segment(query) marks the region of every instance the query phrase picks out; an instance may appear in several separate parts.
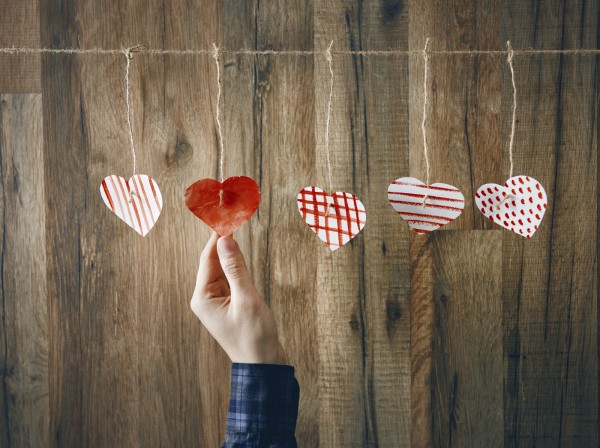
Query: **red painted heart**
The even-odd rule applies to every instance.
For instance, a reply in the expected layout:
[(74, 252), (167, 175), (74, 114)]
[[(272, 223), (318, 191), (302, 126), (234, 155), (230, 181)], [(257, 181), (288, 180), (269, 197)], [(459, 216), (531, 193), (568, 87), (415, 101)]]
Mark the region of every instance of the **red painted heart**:
[(259, 205), (260, 199), (260, 192), (257, 183), (251, 178), (244, 176), (235, 176), (226, 179), (221, 183), (213, 179), (202, 179), (195, 182), (186, 189), (185, 196), (185, 202), (190, 211), (204, 222), (221, 236), (226, 236), (230, 235), (253, 215)]
[(302, 189), (297, 196), (297, 203), (301, 216), (306, 223), (329, 248), (334, 251), (355, 237), (365, 226), (366, 216), (365, 209), (361, 201), (352, 194), (344, 192), (335, 192), (330, 196), (318, 187), (310, 186)]
[(478, 208), (486, 217), (497, 224), (510, 230), (524, 237), (529, 238), (534, 234), (541, 222), (547, 207), (547, 196), (544, 189), (538, 181), (528, 176), (516, 176), (507, 180), (503, 186), (495, 184), (485, 184), (478, 189), (475, 200)]

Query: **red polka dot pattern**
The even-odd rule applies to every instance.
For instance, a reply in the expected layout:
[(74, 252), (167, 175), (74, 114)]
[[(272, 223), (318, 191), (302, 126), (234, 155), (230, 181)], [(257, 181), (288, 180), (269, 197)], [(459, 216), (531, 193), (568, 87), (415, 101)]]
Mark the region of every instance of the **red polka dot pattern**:
[(495, 184), (485, 184), (479, 188), (475, 196), (475, 202), (481, 213), (493, 222), (513, 232), (526, 238), (531, 238), (538, 228), (544, 216), (547, 206), (547, 195), (541, 184), (536, 180), (528, 176), (516, 176), (507, 180), (503, 186)]

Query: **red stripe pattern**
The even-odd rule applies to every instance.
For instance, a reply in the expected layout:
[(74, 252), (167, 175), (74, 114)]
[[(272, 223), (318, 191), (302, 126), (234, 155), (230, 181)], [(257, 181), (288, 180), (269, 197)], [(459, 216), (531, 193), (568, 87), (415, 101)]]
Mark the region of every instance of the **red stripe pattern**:
[(128, 180), (116, 175), (107, 176), (102, 181), (100, 187), (100, 194), (107, 207), (118, 217), (142, 236), (146, 235), (154, 226), (162, 210), (162, 196), (156, 182), (149, 176), (136, 174)]
[(529, 176), (516, 176), (507, 180), (503, 186), (495, 184), (486, 184), (481, 186), (476, 193), (475, 202), (481, 213), (493, 222), (525, 238), (531, 238), (540, 225), (547, 208), (547, 196), (545, 190), (538, 181)]
[(425, 234), (438, 229), (457, 218), (462, 212), (464, 208), (464, 196), (456, 187), (442, 183), (438, 183), (427, 185), (418, 179), (410, 177), (403, 177), (392, 182), (388, 188), (388, 199), (394, 209), (414, 231), (420, 234)]
[(331, 251), (335, 251), (353, 238), (364, 228), (366, 221), (366, 213), (362, 202), (352, 194), (344, 192), (336, 192), (330, 195), (318, 187), (309, 186), (302, 189), (297, 196), (297, 205), (302, 218)]

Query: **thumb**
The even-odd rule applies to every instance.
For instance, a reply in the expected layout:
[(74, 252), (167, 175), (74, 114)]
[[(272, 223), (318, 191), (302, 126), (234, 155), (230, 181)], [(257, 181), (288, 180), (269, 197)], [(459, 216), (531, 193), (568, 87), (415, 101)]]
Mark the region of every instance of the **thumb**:
[(220, 237), (217, 243), (217, 250), (221, 266), (232, 291), (243, 292), (250, 292), (254, 291), (254, 286), (246, 265), (242, 254), (236, 241), (230, 237)]

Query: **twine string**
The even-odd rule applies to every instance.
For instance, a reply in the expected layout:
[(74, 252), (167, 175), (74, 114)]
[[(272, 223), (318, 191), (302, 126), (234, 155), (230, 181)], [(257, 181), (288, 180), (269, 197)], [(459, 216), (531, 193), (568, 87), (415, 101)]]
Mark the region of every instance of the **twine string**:
[[(129, 139), (132, 158), (133, 171), (132, 175), (136, 175), (136, 152), (134, 140), (132, 121), (133, 121), (134, 110), (130, 98), (131, 94), (130, 77), (130, 67), (133, 60), (133, 52), (139, 47), (131, 47), (127, 48), (123, 48), (121, 51), (125, 57), (126, 61), (125, 80), (125, 94), (127, 114), (127, 119)], [(129, 194), (134, 194), (132, 190)]]
[[(345, 50), (332, 51), (312, 50), (262, 50), (240, 49), (234, 50), (220, 49), (218, 53), (245, 56), (277, 55), (286, 56), (311, 56), (316, 55), (355, 56), (359, 55), (370, 56), (396, 56), (400, 55), (411, 56), (422, 56), (422, 50)], [(73, 48), (17, 47), (13, 46), (0, 48), (0, 53), (7, 54), (70, 54), (81, 55), (96, 54), (113, 55), (122, 54), (124, 50), (118, 49), (93, 48), (85, 49)], [(600, 49), (584, 48), (586, 49), (551, 49), (539, 50), (531, 49), (513, 50), (513, 56), (542, 55), (570, 55), (589, 56), (600, 55)], [(161, 49), (143, 48), (139, 47), (138, 53), (152, 55), (174, 55), (178, 56), (195, 55), (214, 55), (214, 49)], [(470, 56), (485, 55), (500, 56), (509, 54), (507, 50), (430, 50), (428, 55), (463, 55)]]
[[(429, 187), (430, 181), (430, 165), (427, 141), (427, 132), (426, 128), (428, 109), (429, 104), (428, 89), (429, 59), (428, 53), (429, 37), (427, 37), (424, 48), (422, 51), (424, 63), (423, 92), (423, 111), (421, 127), (423, 138), (423, 150), (426, 167), (426, 186)], [(428, 193), (424, 195), (422, 206), (426, 208), (426, 202), (429, 196)]]
[[(334, 82), (333, 61), (331, 50), (334, 41), (332, 40), (325, 54), (328, 65), (329, 73), (330, 77), (329, 81), (329, 93), (327, 109), (325, 136), (324, 143), (326, 155), (328, 175), (329, 189), (330, 194), (333, 194), (332, 171), (330, 158), (329, 141), (330, 123), (331, 117), (333, 93)], [(327, 214), (329, 211), (329, 205), (328, 207)]]
[[(510, 164), (509, 179), (513, 177), (513, 169), (514, 165), (513, 156), (513, 150), (516, 122), (517, 98), (517, 93), (513, 63), (514, 53), (510, 41), (507, 41), (507, 62), (510, 68), (513, 94), (512, 111), (511, 133), (509, 143), (509, 154)], [(496, 209), (499, 209), (509, 196), (508, 194), (496, 205)]]
[(513, 146), (515, 133), (516, 121), (517, 99), (517, 93), (513, 63), (514, 52), (510, 43), (510, 41), (507, 41), (508, 54), (507, 55), (507, 61), (509, 65), (511, 73), (511, 77), (513, 92), (512, 117), (511, 131), (509, 145), (510, 171), (509, 178), (513, 178)]
[(220, 56), (221, 52), (219, 47), (213, 42), (213, 57), (215, 61), (217, 78), (217, 89), (216, 112), (216, 121), (218, 134), (219, 154), (219, 165), (220, 181), (223, 182), (224, 178), (224, 147), (221, 121), (220, 117), (222, 85), (220, 67)]

